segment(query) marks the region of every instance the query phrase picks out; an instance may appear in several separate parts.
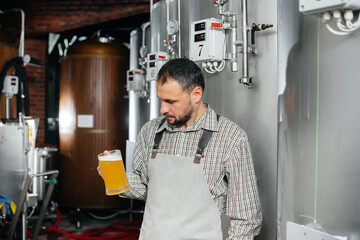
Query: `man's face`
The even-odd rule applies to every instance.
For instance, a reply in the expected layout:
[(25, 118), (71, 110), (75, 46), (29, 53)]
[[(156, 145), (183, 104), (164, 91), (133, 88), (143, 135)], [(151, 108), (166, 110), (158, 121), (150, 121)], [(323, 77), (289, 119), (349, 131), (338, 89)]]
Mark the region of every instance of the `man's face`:
[(158, 82), (156, 83), (157, 95), (161, 101), (161, 105), (160, 112), (162, 114), (166, 117), (169, 124), (179, 127), (183, 126), (187, 122), (191, 119), (194, 110), (193, 101), (192, 103), (191, 93), (184, 91), (178, 82), (170, 79), (162, 85)]

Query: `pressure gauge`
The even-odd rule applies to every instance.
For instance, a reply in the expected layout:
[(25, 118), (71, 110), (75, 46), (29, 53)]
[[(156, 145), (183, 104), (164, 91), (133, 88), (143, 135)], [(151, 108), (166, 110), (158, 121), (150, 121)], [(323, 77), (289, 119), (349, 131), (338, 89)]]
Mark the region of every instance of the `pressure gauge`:
[(167, 29), (168, 35), (172, 35), (177, 33), (179, 30), (179, 25), (177, 21), (173, 19), (169, 21), (167, 25)]

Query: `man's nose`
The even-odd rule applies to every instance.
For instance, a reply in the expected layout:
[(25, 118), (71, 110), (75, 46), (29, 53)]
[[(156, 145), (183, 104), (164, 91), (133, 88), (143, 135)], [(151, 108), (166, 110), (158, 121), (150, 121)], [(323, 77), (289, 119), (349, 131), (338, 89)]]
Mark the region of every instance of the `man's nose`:
[(163, 114), (167, 113), (169, 110), (169, 109), (166, 103), (165, 102), (161, 102), (160, 113)]

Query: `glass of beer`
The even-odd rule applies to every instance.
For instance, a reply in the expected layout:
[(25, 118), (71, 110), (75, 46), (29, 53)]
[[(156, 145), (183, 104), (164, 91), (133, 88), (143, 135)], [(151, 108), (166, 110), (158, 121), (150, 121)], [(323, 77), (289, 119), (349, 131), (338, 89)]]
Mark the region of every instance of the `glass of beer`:
[(120, 150), (112, 150), (107, 152), (109, 153), (107, 154), (102, 153), (98, 155), (99, 163), (103, 174), (103, 178), (105, 183), (106, 195), (117, 195), (127, 191), (130, 189), (130, 186), (127, 179), (123, 162), (122, 156)]

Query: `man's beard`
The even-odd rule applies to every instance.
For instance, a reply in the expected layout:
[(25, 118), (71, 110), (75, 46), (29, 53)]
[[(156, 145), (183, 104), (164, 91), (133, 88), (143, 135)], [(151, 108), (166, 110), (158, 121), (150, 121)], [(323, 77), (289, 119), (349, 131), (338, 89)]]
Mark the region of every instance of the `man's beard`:
[(191, 119), (194, 110), (192, 105), (191, 103), (189, 104), (187, 109), (189, 109), (186, 113), (185, 115), (179, 117), (179, 118), (178, 120), (175, 116), (175, 119), (173, 123), (169, 123), (170, 125), (175, 126), (180, 126), (184, 124)]
[(179, 126), (185, 124), (192, 116), (192, 112), (193, 111), (189, 112), (184, 116), (179, 119), (176, 119), (176, 117), (173, 123), (170, 123), (170, 125), (175, 126)]

